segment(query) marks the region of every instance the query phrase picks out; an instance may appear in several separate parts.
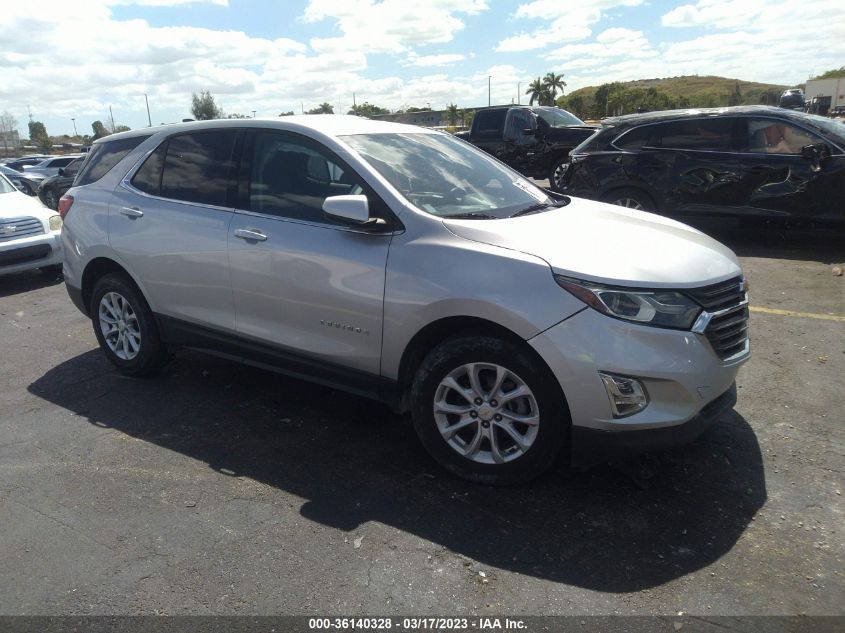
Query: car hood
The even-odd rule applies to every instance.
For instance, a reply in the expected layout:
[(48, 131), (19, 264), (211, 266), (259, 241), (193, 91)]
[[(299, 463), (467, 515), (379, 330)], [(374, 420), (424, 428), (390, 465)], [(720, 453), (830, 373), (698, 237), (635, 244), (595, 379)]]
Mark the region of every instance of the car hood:
[(573, 198), (569, 205), (561, 208), (515, 218), (496, 220), (444, 220), (444, 225), (454, 234), (465, 239), (503, 247), (540, 257), (547, 262), (555, 273), (593, 282), (634, 287), (671, 288), (690, 288), (719, 282), (741, 274), (741, 269), (735, 254), (722, 244), (691, 227), (661, 216), (596, 202)]
[(57, 213), (48, 209), (36, 198), (28, 196), (16, 190), (8, 193), (0, 193), (0, 219), (4, 219), (17, 218), (27, 216), (32, 216), (44, 220)]

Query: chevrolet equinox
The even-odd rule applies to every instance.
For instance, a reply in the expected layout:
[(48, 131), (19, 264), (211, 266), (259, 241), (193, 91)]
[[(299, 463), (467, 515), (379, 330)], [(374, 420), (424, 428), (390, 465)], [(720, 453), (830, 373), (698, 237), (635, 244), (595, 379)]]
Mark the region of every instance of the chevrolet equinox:
[(563, 451), (578, 466), (624, 451), (667, 447), (694, 439), (735, 403), (737, 368), (749, 358), (747, 298), (741, 269), (732, 251), (688, 226), (656, 215), (548, 193), (487, 154), (445, 133), (351, 116), (313, 115), (266, 119), (195, 122), (116, 134), (95, 143), (69, 192), (60, 201), (65, 282), (72, 300), (92, 321), (96, 338), (109, 360), (127, 375), (150, 375), (164, 364), (168, 345), (194, 348), (377, 399), (410, 416), (421, 442), (438, 462), (461, 477), (501, 485), (527, 480), (546, 470)]

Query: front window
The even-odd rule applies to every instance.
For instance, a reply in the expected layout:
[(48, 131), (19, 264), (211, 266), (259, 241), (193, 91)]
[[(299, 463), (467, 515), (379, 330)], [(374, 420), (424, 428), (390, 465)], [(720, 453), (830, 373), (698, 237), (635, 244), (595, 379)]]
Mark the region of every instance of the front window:
[(753, 153), (786, 154), (800, 154), (803, 147), (821, 142), (821, 139), (806, 131), (782, 120), (768, 119), (748, 119), (748, 144), (747, 151)]
[(534, 110), (540, 119), (549, 125), (549, 127), (556, 128), (578, 125), (584, 125), (584, 122), (574, 115), (563, 109), (555, 107), (544, 106), (542, 107), (535, 107)]
[(385, 134), (347, 135), (340, 138), (359, 154), (410, 202), (420, 209), (438, 217), (491, 218), (505, 218), (541, 206), (551, 206), (555, 203), (540, 189), (523, 177), (466, 143), (449, 135), (418, 133)]

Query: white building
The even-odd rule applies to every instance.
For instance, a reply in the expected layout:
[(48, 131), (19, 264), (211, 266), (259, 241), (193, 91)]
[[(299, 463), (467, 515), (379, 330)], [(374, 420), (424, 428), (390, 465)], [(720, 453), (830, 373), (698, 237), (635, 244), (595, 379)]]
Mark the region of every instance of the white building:
[[(845, 77), (826, 79), (808, 80), (804, 92), (805, 100), (810, 102), (812, 110), (821, 113), (825, 113), (832, 108), (840, 106), (845, 107)], [(819, 107), (816, 109), (816, 103)]]

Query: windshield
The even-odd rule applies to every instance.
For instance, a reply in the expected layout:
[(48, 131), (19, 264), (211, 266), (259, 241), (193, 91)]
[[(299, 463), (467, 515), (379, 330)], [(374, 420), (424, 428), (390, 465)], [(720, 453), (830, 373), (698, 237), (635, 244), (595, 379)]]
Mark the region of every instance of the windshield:
[(544, 106), (542, 107), (535, 107), (534, 110), (540, 119), (541, 119), (551, 127), (555, 128), (576, 125), (584, 125), (584, 122), (577, 117), (567, 111), (560, 108)]
[(541, 205), (554, 205), (553, 200), (528, 180), (465, 142), (445, 134), (413, 133), (346, 135), (340, 138), (359, 154), (410, 202), (420, 209), (438, 217), (489, 218), (504, 218)]
[(6, 193), (10, 193), (17, 190), (11, 183), (4, 175), (0, 174), (0, 194)]

